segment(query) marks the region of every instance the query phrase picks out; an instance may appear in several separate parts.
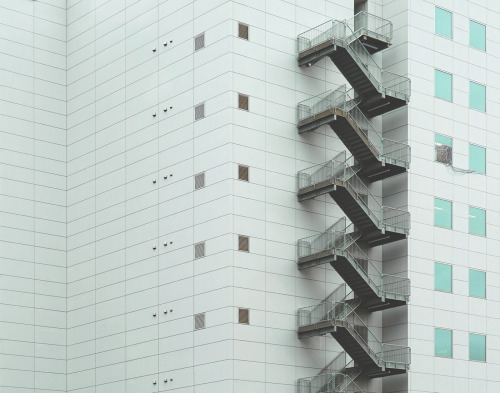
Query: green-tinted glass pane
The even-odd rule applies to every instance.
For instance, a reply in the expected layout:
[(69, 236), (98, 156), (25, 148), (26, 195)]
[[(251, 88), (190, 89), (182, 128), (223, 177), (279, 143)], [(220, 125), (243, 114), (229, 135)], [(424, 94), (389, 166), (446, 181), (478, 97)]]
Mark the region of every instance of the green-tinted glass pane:
[(448, 101), (452, 101), (452, 75), (448, 73), (437, 70), (435, 70), (435, 96)]
[(452, 292), (452, 266), (450, 265), (435, 262), (435, 289), (441, 291)]
[(486, 26), (482, 24), (472, 21), (470, 21), (470, 26), (469, 28), (470, 32), (469, 37), (470, 35), (470, 46), (484, 51), (486, 50)]
[(452, 13), (437, 7), (435, 9), (435, 33), (448, 38), (452, 38)]
[(482, 236), (486, 236), (486, 211), (484, 210), (472, 207), (469, 207), (469, 233)]
[(477, 334), (469, 333), (469, 360), (486, 361), (486, 336)]
[(436, 198), (435, 197), (434, 216), (435, 216), (434, 225), (450, 229), (452, 228), (452, 202), (448, 201)]
[(482, 271), (474, 270), (470, 269), (469, 272), (469, 295), (475, 297), (486, 298), (486, 273)]
[(482, 174), (485, 174), (486, 170), (486, 149), (472, 144), (469, 144), (469, 167), (470, 169)]
[(452, 331), (450, 330), (441, 329), (435, 328), (435, 355), (438, 356), (448, 357), (452, 357)]
[(439, 134), (435, 134), (435, 142), (441, 144), (448, 146), (452, 146), (452, 138), (444, 136)]
[(470, 103), (470, 108), (479, 110), (485, 112), (486, 110), (486, 86), (474, 82), (470, 82), (470, 89), (469, 93)]

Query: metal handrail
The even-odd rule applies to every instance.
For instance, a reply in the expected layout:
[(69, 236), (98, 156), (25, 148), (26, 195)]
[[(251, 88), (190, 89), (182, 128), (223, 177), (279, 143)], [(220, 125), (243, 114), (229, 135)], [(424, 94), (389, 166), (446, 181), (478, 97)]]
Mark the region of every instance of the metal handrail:
[(387, 42), (391, 42), (393, 35), (393, 27), (392, 22), (388, 20), (369, 13), (365, 11), (361, 11), (345, 22), (351, 27), (351, 30), (355, 32), (356, 38), (360, 38), (358, 37), (366, 32), (372, 33), (369, 35), (375, 36)]
[(343, 85), (334, 90), (330, 90), (302, 101), (297, 104), (297, 117), (298, 123), (307, 119), (314, 120), (316, 116), (328, 110), (337, 109), (345, 113), (345, 117), (351, 120), (360, 132), (365, 136), (372, 147), (377, 151), (380, 160), (383, 156), (387, 160), (401, 161), (409, 165), (410, 161), (410, 146), (404, 143), (384, 138), (373, 126), (356, 103), (357, 99), (354, 89), (347, 90), (345, 85)]
[[(325, 373), (310, 377), (301, 378), (297, 380), (297, 393), (338, 393), (341, 391), (336, 388), (343, 383), (346, 386), (352, 384), (352, 389), (348, 389), (350, 393), (364, 393), (358, 385), (354, 382), (350, 376), (340, 373)], [(344, 383), (348, 380), (348, 384)]]

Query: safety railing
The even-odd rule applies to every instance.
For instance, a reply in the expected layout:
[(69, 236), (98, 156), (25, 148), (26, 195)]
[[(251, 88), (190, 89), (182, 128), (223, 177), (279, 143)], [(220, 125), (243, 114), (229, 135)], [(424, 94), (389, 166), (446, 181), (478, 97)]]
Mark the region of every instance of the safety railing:
[(370, 32), (374, 31), (378, 36), (377, 30), (386, 34), (390, 34), (392, 39), (392, 25), (390, 27), (375, 16), (369, 14), (363, 15), (358, 15), (348, 21), (329, 21), (306, 31), (298, 36), (297, 41), (297, 49), (299, 54), (323, 43), (329, 41), (343, 45), (379, 92), (385, 92), (399, 97), (408, 101), (411, 94), (411, 84), (409, 78), (382, 70), (374, 60), (361, 41), (357, 39), (363, 31)]
[(345, 84), (334, 90), (328, 91), (298, 103), (297, 108), (297, 118), (299, 122), (309, 119), (311, 122), (319, 115), (329, 110), (336, 109), (343, 111), (345, 116), (354, 123), (354, 126), (365, 136), (369, 143), (378, 153), (380, 158), (384, 157), (388, 160), (392, 160), (403, 163), (408, 167), (410, 162), (410, 148), (407, 144), (383, 138), (379, 132), (377, 132), (369, 120), (364, 114), (356, 103), (358, 98), (353, 88), (347, 91)]
[[(320, 307), (314, 306), (300, 308), (297, 312), (299, 328), (304, 326), (313, 325), (326, 320), (335, 321), (341, 321), (343, 325), (379, 366), (383, 366), (383, 362), (399, 363), (406, 364), (410, 364), (410, 348), (392, 344), (385, 344), (380, 342), (364, 322), (355, 312), (356, 305), (352, 305), (347, 302), (323, 302)], [(317, 310), (315, 314), (311, 312)]]
[[(322, 252), (322, 251), (331, 249), (335, 247), (335, 240), (330, 234), (339, 231), (346, 231), (346, 227), (345, 216), (336, 222), (324, 232), (318, 235), (317, 234), (300, 239), (297, 243), (297, 256), (299, 259), (305, 257)], [(340, 239), (336, 240), (340, 242)]]
[(356, 38), (363, 34), (366, 34), (386, 42), (392, 41), (393, 35), (393, 27), (392, 22), (372, 14), (370, 14), (365, 11), (361, 11), (353, 17), (347, 20), (346, 23), (354, 33)]
[(383, 225), (387, 228), (402, 228), (408, 231), (411, 226), (410, 213), (402, 210), (386, 206), (382, 206)]
[[(341, 392), (356, 393), (364, 393), (347, 374), (336, 373), (324, 373), (326, 374), (321, 374), (311, 377), (302, 378), (297, 381), (297, 393), (337, 393)], [(349, 386), (349, 389), (342, 389), (342, 386)]]

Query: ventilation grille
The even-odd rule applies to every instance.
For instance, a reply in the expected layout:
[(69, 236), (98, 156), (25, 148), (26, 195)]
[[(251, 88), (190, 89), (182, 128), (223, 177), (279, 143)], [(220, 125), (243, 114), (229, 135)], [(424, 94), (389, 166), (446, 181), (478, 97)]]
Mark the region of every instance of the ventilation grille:
[(195, 330), (204, 329), (205, 327), (205, 313), (199, 313), (201, 314), (196, 314), (194, 320), (194, 325)]
[(238, 322), (241, 324), (249, 324), (249, 309), (241, 308), (239, 308), (238, 317)]
[(249, 168), (248, 166), (240, 165), (238, 167), (238, 179), (241, 180), (245, 181), (249, 181)]
[(244, 110), (248, 111), (249, 109), (249, 96), (241, 94), (239, 94), (238, 97), (238, 108)]
[(205, 33), (200, 33), (202, 34), (197, 35), (194, 40), (195, 47), (195, 51), (197, 51), (204, 48), (205, 46)]
[(201, 242), (194, 245), (194, 255), (195, 259), (201, 258), (205, 257), (205, 242)]
[(245, 24), (241, 23), (239, 23), (238, 26), (238, 37), (243, 39), (248, 40), (249, 38), (249, 26)]
[(239, 235), (238, 238), (238, 250), (241, 251), (249, 252), (249, 237), (247, 236)]
[(435, 145), (436, 157), (436, 161), (439, 162), (449, 165), (452, 165), (452, 146), (450, 146), (442, 144), (437, 144)]
[(195, 175), (195, 182), (194, 187), (195, 185), (195, 190), (197, 190), (204, 187), (205, 185), (205, 172)]
[(203, 119), (205, 116), (204, 103), (203, 103), (195, 106), (195, 121), (198, 120)]

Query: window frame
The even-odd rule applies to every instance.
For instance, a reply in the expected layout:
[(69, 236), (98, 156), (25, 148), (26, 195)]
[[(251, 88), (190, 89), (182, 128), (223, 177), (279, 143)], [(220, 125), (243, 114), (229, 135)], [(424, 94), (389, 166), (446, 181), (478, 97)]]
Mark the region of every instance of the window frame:
[[(469, 170), (473, 170), (475, 174), (476, 173), (479, 174), (486, 175), (486, 166), (487, 148), (485, 147), (477, 144), (471, 143), (469, 141)], [(474, 146), (480, 148), (484, 150), (484, 172), (479, 172), (471, 168), (471, 147)]]
[[(487, 50), (487, 45), (486, 47), (487, 39), (487, 25), (478, 21), (473, 19), (469, 19), (469, 47), (484, 52), (488, 51)], [(480, 48), (478, 48), (475, 46), (471, 45), (471, 34), (472, 30), (471, 27), (471, 23), (475, 23), (479, 25), (484, 26), (484, 49)]]
[[(453, 266), (454, 265), (441, 262), (434, 261), (434, 290), (439, 292), (448, 293), (453, 293)], [(450, 272), (450, 289), (449, 291), (442, 289), (440, 289), (436, 288), (436, 276), (437, 278), (436, 271), (436, 265), (439, 265), (437, 264), (451, 267)]]
[[(453, 359), (453, 345), (454, 341), (453, 336), (453, 329), (443, 328), (439, 327), (435, 327), (434, 330), (434, 356), (446, 359)], [(437, 330), (446, 331), (452, 332), (451, 333), (450, 356), (438, 355), (436, 352), (436, 345), (437, 341), (436, 338), (436, 334)]]
[[(453, 201), (441, 198), (435, 197), (434, 198), (434, 226), (440, 228), (452, 230), (453, 228)], [(450, 218), (450, 227), (447, 227), (439, 225), (436, 224), (436, 200), (445, 201), (445, 202), (449, 202), (451, 207)]]
[[(453, 40), (453, 17), (453, 13), (451, 10), (441, 7), (435, 5), (434, 16), (434, 22), (435, 20), (434, 27), (434, 34), (444, 38), (446, 39)], [(446, 12), (450, 14), (451, 18), (451, 35), (450, 37), (440, 34), (436, 32), (437, 22), (437, 10), (439, 9)]]
[[(482, 363), (486, 363), (487, 359), (487, 335), (485, 334), (479, 333), (469, 332), (468, 337), (468, 343), (469, 355), (468, 360)], [(471, 358), (471, 343), (470, 341), (471, 335), (484, 337), (484, 360), (472, 359)]]
[[(468, 234), (471, 235), (483, 237), (487, 237), (486, 218), (487, 213), (486, 209), (483, 209), (483, 208), (471, 205), (469, 205), (468, 216)], [(471, 212), (470, 210), (471, 208), (483, 211), (484, 213), (484, 234), (472, 233), (471, 230), (470, 223), (471, 216)]]
[[(487, 272), (482, 270), (477, 269), (473, 269), (469, 268), (469, 278), (468, 276), (469, 284), (469, 297), (472, 297), (478, 299), (486, 299), (487, 297), (487, 287), (486, 282), (487, 284), (486, 278)], [(471, 294), (471, 271), (479, 272), (484, 273), (484, 296), (480, 296), (474, 295)]]
[[(453, 73), (448, 72), (443, 70), (443, 69), (434, 68), (435, 72), (434, 81), (435, 92), (434, 93), (434, 98), (440, 99), (447, 102), (453, 103), (453, 78)], [(451, 76), (450, 96), (450, 100), (445, 99), (447, 98), (439, 97), (437, 94), (437, 83), (436, 72), (438, 72)]]

